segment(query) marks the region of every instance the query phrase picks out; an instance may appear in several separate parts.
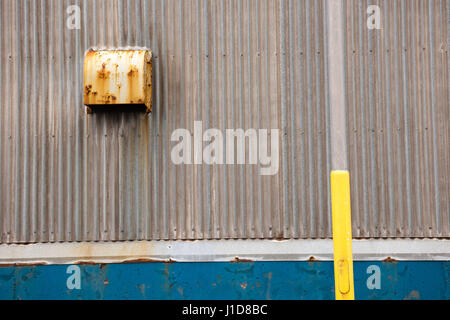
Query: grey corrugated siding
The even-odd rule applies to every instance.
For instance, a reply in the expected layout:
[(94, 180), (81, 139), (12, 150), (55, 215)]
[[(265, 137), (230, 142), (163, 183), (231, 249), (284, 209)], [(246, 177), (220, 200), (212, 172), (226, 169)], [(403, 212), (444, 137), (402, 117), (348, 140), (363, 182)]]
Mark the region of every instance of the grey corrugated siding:
[[(348, 126), (352, 204), (353, 234), (357, 237), (449, 237), (450, 187), (450, 109), (449, 58), (448, 54), (450, 21), (450, 1), (441, 0), (361, 1), (346, 1), (346, 30)], [(370, 30), (366, 27), (365, 12), (369, 3), (380, 5), (382, 17), (382, 30)]]
[[(323, 238), (331, 236), (329, 185), (330, 158), (325, 1), (25, 1), (3, 0), (1, 4), (0, 81), (1, 128), (0, 133), (0, 228), (2, 243), (97, 240), (248, 238)], [(382, 1), (383, 31), (368, 31), (365, 26), (367, 2), (347, 1), (347, 95), (349, 111), (349, 153), (352, 189), (353, 234), (358, 237), (449, 237), (449, 99), (448, 64), (449, 0), (443, 1)], [(98, 113), (86, 115), (82, 103), (82, 76), (84, 52), (90, 47), (113, 48), (129, 46), (149, 47), (153, 52), (153, 112), (148, 115), (141, 113)], [(193, 129), (193, 120), (202, 120), (204, 128), (280, 128), (280, 168), (276, 176), (261, 176), (257, 165), (225, 166), (173, 165), (170, 159), (172, 131), (177, 128)], [(66, 7), (77, 3), (81, 8), (81, 30), (66, 29)]]

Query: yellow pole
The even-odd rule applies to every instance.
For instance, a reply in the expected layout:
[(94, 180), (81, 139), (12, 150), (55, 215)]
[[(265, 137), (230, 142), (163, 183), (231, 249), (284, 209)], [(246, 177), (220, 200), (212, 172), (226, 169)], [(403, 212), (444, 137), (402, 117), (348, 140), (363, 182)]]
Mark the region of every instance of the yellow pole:
[(347, 111), (345, 97), (345, 84), (344, 34), (345, 27), (343, 21), (344, 13), (343, 0), (327, 0), (327, 23), (328, 61), (330, 104), (331, 158), (331, 188), (333, 239), (335, 282), (335, 296), (337, 300), (354, 300), (354, 295), (351, 223), (350, 186), (347, 153)]
[(336, 300), (354, 300), (353, 266), (352, 253), (351, 215), (350, 198), (350, 191), (349, 172), (345, 170), (335, 170), (331, 172), (331, 189), (332, 211), (333, 244), (334, 254), (335, 291)]

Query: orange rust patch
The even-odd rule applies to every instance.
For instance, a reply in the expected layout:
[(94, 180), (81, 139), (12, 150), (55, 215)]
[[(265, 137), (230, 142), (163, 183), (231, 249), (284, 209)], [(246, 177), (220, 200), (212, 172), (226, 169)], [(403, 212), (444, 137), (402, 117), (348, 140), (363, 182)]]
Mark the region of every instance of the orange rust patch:
[(96, 56), (94, 55), (98, 54), (98, 52), (91, 50), (90, 50), (86, 53), (86, 57)]
[(392, 258), (389, 256), (383, 260), (381, 261), (384, 262), (397, 262), (397, 260)]
[(135, 67), (134, 65), (130, 67), (130, 69), (127, 74), (129, 77), (136, 76), (138, 76), (139, 71), (136, 67), (136, 65)]
[(89, 84), (85, 86), (85, 94), (87, 95), (91, 92), (92, 86), (93, 85)]
[(102, 102), (105, 103), (109, 103), (110, 101), (111, 96), (107, 94), (105, 95), (103, 95), (102, 98)]
[(102, 63), (102, 67), (101, 69), (97, 71), (97, 78), (100, 79), (104, 80), (109, 78), (111, 72), (107, 70), (106, 69), (106, 64), (104, 63)]
[(229, 261), (232, 263), (241, 262), (253, 262), (253, 260), (249, 259), (243, 259), (236, 256), (233, 260)]

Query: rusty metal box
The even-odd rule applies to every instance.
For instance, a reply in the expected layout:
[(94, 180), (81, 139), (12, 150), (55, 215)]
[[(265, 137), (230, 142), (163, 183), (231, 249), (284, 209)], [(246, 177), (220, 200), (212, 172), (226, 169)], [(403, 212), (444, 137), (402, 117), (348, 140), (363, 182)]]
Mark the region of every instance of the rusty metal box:
[(147, 112), (151, 112), (151, 97), (152, 91), (151, 74), (152, 70), (151, 65), (151, 52), (147, 50), (118, 50), (96, 51), (90, 51), (86, 52), (84, 63), (84, 103), (88, 108), (88, 112), (94, 110), (104, 108), (114, 110), (113, 106), (122, 108), (142, 106)]

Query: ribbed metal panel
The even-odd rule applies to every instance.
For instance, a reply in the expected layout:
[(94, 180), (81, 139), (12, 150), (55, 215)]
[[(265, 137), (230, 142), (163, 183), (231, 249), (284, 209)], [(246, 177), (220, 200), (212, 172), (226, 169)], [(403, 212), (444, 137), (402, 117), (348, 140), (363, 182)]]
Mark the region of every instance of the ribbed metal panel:
[[(329, 188), (330, 160), (325, 1), (184, 1), (166, 0), (62, 1), (26, 1), (2, 0), (0, 15), (0, 100), (1, 127), (0, 134), (0, 219), (1, 243), (100, 240), (243, 238), (322, 238), (331, 236)], [(347, 80), (354, 235), (360, 237), (397, 236), (449, 236), (449, 108), (448, 57), (449, 1), (438, 1), (388, 1), (380, 4), (388, 20), (383, 20), (383, 31), (369, 31), (366, 27), (366, 2), (347, 1)], [(82, 74), (84, 52), (91, 48), (146, 47), (153, 51), (153, 113), (103, 113), (85, 114), (82, 99)], [(193, 120), (203, 120), (203, 128), (280, 128), (280, 168), (276, 176), (260, 176), (258, 165), (174, 165), (170, 159), (170, 134), (177, 128), (193, 129)], [(71, 30), (66, 27), (66, 8), (73, 3), (81, 7), (81, 30)]]
[[(353, 234), (357, 237), (449, 237), (450, 187), (450, 146), (449, 60), (448, 51), (450, 32), (450, 1), (442, 0), (360, 1), (346, 1), (346, 34), (348, 123), (353, 227)], [(377, 5), (381, 8), (382, 30), (369, 30), (366, 26), (366, 10), (369, 4)]]

